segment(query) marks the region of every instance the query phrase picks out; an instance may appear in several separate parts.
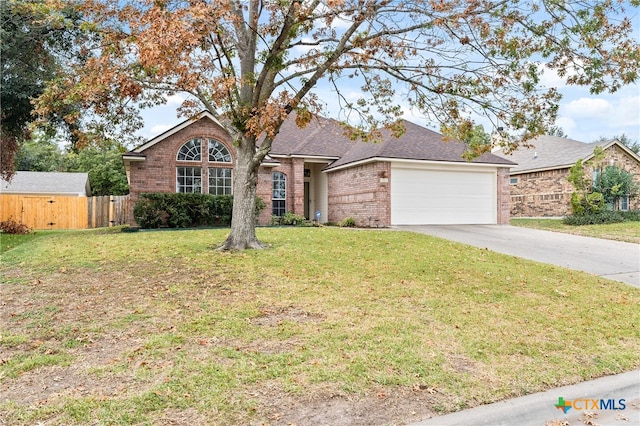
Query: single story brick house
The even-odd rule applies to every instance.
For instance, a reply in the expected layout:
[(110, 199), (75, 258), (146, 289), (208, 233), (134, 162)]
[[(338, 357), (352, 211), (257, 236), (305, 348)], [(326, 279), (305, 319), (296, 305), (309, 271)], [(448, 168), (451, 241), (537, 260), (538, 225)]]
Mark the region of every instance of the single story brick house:
[[(353, 218), (358, 226), (382, 227), (405, 224), (505, 224), (509, 222), (509, 168), (516, 164), (504, 158), (488, 153), (470, 162), (461, 158), (466, 145), (455, 141), (445, 141), (442, 135), (412, 123), (405, 122), (406, 132), (398, 139), (383, 131), (382, 141), (375, 143), (353, 142), (344, 136), (343, 128), (334, 120), (316, 116), (304, 129), (295, 125), (295, 117), (291, 116), (284, 123), (259, 171), (257, 194), (268, 206), (258, 218), (260, 224), (269, 224), (272, 216), (291, 212), (313, 219), (318, 211), (321, 223), (340, 221), (348, 217)], [(132, 209), (141, 192), (201, 192), (215, 194), (231, 194), (235, 156), (235, 150), (230, 137), (213, 115), (203, 112), (193, 118), (183, 122), (123, 155), (129, 183)]]
[[(605, 155), (604, 160), (594, 168), (588, 168), (586, 172), (593, 176), (606, 165), (616, 165), (634, 175), (634, 180), (640, 185), (640, 157), (623, 144), (616, 140), (604, 142), (585, 143), (566, 138), (551, 136), (541, 136), (531, 141), (529, 148), (520, 148), (508, 155), (498, 151), (497, 154), (518, 164), (511, 170), (510, 178), (511, 196), (511, 217), (559, 217), (569, 214), (571, 195), (575, 190), (572, 184), (567, 180), (570, 168), (580, 159), (587, 161), (593, 158), (594, 149), (598, 146), (603, 148)], [(617, 207), (623, 210), (640, 209), (640, 199), (625, 197)]]

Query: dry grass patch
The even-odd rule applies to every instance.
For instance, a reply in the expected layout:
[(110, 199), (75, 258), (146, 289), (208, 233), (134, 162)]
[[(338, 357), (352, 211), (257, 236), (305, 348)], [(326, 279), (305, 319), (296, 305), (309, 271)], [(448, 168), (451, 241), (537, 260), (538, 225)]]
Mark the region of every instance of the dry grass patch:
[(561, 232), (577, 235), (635, 243), (640, 243), (640, 222), (634, 221), (608, 224), (575, 226), (564, 224), (561, 219), (511, 219), (511, 225)]
[[(4, 253), (1, 269), (3, 304), (0, 314), (0, 392), (3, 396), (0, 420), (8, 424), (144, 424), (201, 424), (203, 419), (216, 424), (369, 424), (402, 423), (446, 412), (640, 367), (640, 291), (619, 283), (412, 233), (321, 228), (259, 229), (260, 238), (273, 246), (269, 250), (222, 254), (209, 248), (225, 238), (225, 230), (118, 233), (68, 232), (41, 236)], [(30, 366), (20, 361), (49, 352), (60, 357)]]

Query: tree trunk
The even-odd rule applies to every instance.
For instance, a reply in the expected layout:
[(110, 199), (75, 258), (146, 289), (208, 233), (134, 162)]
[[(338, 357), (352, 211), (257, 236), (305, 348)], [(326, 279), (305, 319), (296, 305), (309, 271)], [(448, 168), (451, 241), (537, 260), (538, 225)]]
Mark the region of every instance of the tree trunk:
[(236, 150), (236, 162), (234, 172), (233, 197), (234, 197), (232, 214), (231, 231), (226, 240), (218, 249), (222, 251), (227, 250), (261, 249), (267, 247), (257, 239), (255, 231), (256, 227), (255, 200), (256, 195), (258, 170), (260, 163), (254, 161), (255, 144), (243, 139)]

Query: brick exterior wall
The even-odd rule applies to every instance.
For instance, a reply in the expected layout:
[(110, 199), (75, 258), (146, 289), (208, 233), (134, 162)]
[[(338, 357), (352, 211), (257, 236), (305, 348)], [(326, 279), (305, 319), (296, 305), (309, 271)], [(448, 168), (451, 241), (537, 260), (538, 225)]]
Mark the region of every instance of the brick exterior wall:
[[(235, 149), (227, 132), (208, 118), (203, 118), (144, 150), (145, 161), (130, 161), (129, 166), (130, 192), (129, 216), (131, 225), (135, 225), (133, 217), (133, 209), (140, 193), (153, 192), (176, 192), (176, 166), (201, 167), (202, 175), (203, 192), (208, 193), (208, 167), (231, 167), (236, 156)], [(330, 172), (326, 175), (328, 191), (327, 221), (338, 222), (351, 216), (359, 227), (385, 227), (391, 224), (391, 196), (390, 192), (391, 166), (390, 162), (373, 162), (368, 164)], [(258, 224), (265, 225), (271, 223), (272, 207), (272, 172), (283, 172), (286, 176), (286, 211), (304, 216), (304, 174), (305, 164), (303, 158), (278, 158), (279, 167), (261, 167), (258, 174), (257, 194), (267, 205), (258, 218)], [(497, 196), (498, 224), (509, 223), (509, 177), (507, 168), (498, 168)], [(202, 149), (203, 157), (201, 162), (177, 162), (176, 157), (181, 145), (194, 138), (200, 138), (204, 141)], [(214, 139), (224, 144), (232, 155), (232, 163), (208, 163), (207, 139)], [(316, 198), (315, 208), (325, 209)], [(318, 174), (321, 166), (316, 164), (312, 166)]]
[[(517, 179), (517, 183), (510, 185), (511, 191), (511, 216), (516, 217), (558, 217), (570, 214), (570, 205), (571, 195), (575, 190), (572, 184), (568, 182), (569, 168), (551, 170), (513, 175), (512, 177)], [(605, 157), (599, 165), (603, 167), (613, 164), (633, 174), (635, 182), (640, 185), (640, 163), (618, 146), (614, 145), (605, 150)], [(640, 196), (630, 199), (630, 209), (640, 209)], [(593, 167), (585, 167), (587, 176), (593, 175)]]
[(286, 211), (300, 215), (304, 215), (304, 159), (300, 158), (285, 158), (277, 160), (281, 166), (275, 167), (261, 167), (259, 171), (257, 189), (257, 195), (265, 202), (267, 206), (261, 213), (258, 219), (258, 223), (262, 225), (270, 224), (272, 215), (272, 194), (273, 184), (272, 173), (277, 172), (285, 173), (286, 179)]
[[(235, 149), (227, 132), (206, 117), (195, 122), (158, 143), (144, 150), (146, 157), (145, 161), (131, 162), (129, 176), (130, 193), (129, 216), (131, 225), (135, 225), (133, 215), (133, 209), (139, 198), (139, 193), (164, 192), (176, 192), (176, 166), (201, 167), (202, 171), (203, 192), (208, 192), (208, 167), (231, 167), (235, 158)], [(176, 160), (178, 152), (182, 145), (194, 138), (199, 138), (203, 139), (202, 154), (202, 162), (185, 162)], [(224, 144), (232, 156), (232, 163), (208, 163), (208, 148), (206, 143), (207, 139), (214, 139)]]
[(510, 169), (502, 167), (497, 169), (497, 224), (503, 225), (505, 224), (509, 224), (511, 213), (511, 190), (509, 182), (510, 178)]
[[(141, 193), (160, 192), (176, 192), (176, 167), (182, 166), (202, 168), (203, 193), (208, 193), (208, 167), (232, 167), (235, 160), (235, 149), (227, 132), (208, 118), (204, 118), (197, 121), (145, 150), (146, 160), (138, 162), (130, 162), (130, 197), (131, 201), (129, 211), (130, 225), (135, 225), (133, 214), (133, 209)], [(272, 211), (272, 172), (283, 172), (287, 177), (287, 189), (286, 210), (300, 215), (304, 214), (304, 159), (280, 159), (281, 167), (260, 167), (258, 174), (257, 195), (265, 202), (266, 207), (261, 213), (257, 222), (262, 225), (270, 224)], [(176, 160), (178, 151), (185, 142), (198, 137), (204, 141), (202, 149), (202, 162), (185, 162)], [(209, 139), (216, 139), (225, 145), (232, 155), (232, 163), (208, 163), (208, 148), (205, 142)]]
[(349, 217), (353, 218), (358, 226), (386, 227), (391, 224), (390, 201), (390, 182), (391, 166), (389, 162), (376, 162), (345, 169), (329, 173), (328, 179), (329, 193), (329, 207), (328, 218), (330, 222), (338, 222)]

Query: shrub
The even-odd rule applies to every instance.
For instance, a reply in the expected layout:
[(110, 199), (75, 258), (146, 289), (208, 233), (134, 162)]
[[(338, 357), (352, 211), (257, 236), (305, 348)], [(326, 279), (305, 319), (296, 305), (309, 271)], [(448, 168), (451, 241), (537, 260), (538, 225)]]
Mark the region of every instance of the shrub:
[(304, 216), (295, 214), (291, 212), (287, 212), (281, 216), (272, 216), (271, 223), (273, 225), (284, 225), (305, 226), (308, 224), (307, 220)]
[(621, 214), (625, 221), (640, 221), (640, 210), (630, 210), (628, 211), (618, 211), (617, 213)]
[(356, 226), (356, 222), (355, 221), (352, 217), (349, 217), (344, 219), (339, 223), (340, 228), (341, 227), (354, 227)]
[(134, 220), (143, 228), (158, 228), (162, 223), (162, 211), (159, 207), (158, 204), (148, 199), (142, 199), (138, 201), (134, 207)]
[[(187, 193), (145, 193), (140, 195), (140, 199), (134, 207), (134, 217), (137, 223), (143, 228), (156, 228), (163, 226), (174, 228), (179, 228), (222, 225), (227, 226), (231, 223), (233, 203), (233, 197), (228, 195), (220, 196), (214, 196), (209, 194)], [(256, 215), (267, 206), (262, 199), (256, 198)]]
[(563, 219), (563, 223), (576, 226), (582, 225), (603, 224), (623, 222), (625, 221), (624, 216), (617, 211), (601, 211), (601, 212), (589, 214), (576, 214), (567, 216)]
[(571, 210), (574, 215), (590, 215), (605, 211), (606, 207), (604, 197), (601, 193), (597, 192), (588, 193), (586, 196), (582, 194), (574, 192), (571, 197)]
[(15, 221), (10, 217), (8, 220), (0, 222), (0, 229), (2, 233), (9, 234), (14, 234), (25, 235), (31, 233), (33, 230), (26, 225)]

